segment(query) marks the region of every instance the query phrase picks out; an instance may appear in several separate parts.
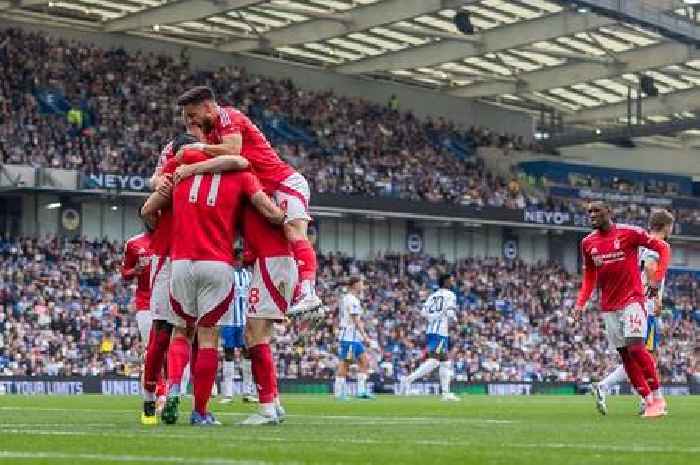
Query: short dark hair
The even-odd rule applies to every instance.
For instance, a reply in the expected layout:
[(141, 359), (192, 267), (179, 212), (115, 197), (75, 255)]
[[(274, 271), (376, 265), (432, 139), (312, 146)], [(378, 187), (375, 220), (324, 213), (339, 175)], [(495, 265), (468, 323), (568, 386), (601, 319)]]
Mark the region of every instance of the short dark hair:
[(212, 89), (206, 86), (197, 86), (190, 89), (185, 92), (177, 99), (177, 103), (179, 106), (183, 106), (191, 104), (198, 104), (208, 100), (215, 100), (215, 95)]
[(187, 133), (183, 133), (174, 138), (172, 142), (172, 151), (175, 155), (184, 145), (193, 144), (199, 142), (197, 138), (191, 134)]
[(444, 274), (440, 276), (438, 282), (440, 288), (444, 288), (446, 283), (451, 277), (451, 275), (449, 274)]
[(653, 211), (650, 217), (649, 222), (649, 226), (651, 231), (660, 231), (667, 226), (673, 223), (674, 217), (671, 213), (666, 210), (660, 210), (662, 209)]
[(363, 281), (362, 280), (362, 278), (358, 276), (353, 276), (348, 279), (348, 287), (352, 287), (359, 282)]

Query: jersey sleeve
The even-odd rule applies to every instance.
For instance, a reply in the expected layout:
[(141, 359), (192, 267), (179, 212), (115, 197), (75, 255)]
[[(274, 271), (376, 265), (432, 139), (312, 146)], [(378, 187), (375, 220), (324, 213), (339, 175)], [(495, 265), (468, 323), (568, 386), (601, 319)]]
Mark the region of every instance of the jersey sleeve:
[(242, 133), (242, 128), (244, 121), (243, 115), (234, 112), (226, 109), (220, 109), (217, 127), (219, 133), (222, 138), (233, 135)]
[(137, 255), (134, 251), (129, 242), (127, 242), (124, 248), (124, 252), (121, 269), (121, 274), (122, 278), (126, 280), (130, 280), (134, 277), (133, 270), (137, 263), (138, 259)]
[(175, 170), (179, 164), (179, 163), (176, 158), (172, 158), (167, 161), (163, 167), (162, 172), (162, 174), (171, 174), (175, 172)]
[(592, 257), (585, 247), (585, 242), (581, 242), (581, 252), (583, 260), (583, 279), (581, 288), (576, 302), (576, 306), (581, 307), (590, 299), (595, 285), (596, 277), (595, 266)]
[(263, 190), (262, 185), (257, 177), (250, 172), (241, 172), (241, 181), (242, 189), (246, 196), (250, 198), (256, 193)]

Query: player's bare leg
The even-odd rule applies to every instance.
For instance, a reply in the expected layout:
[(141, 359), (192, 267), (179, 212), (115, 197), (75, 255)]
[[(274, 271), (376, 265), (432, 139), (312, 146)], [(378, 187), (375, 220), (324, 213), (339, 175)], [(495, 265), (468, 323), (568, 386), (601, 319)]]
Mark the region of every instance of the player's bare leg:
[(197, 326), (197, 338), (198, 346), (196, 359), (193, 363), (192, 375), (194, 387), (194, 407), (190, 421), (192, 425), (218, 425), (220, 424), (207, 409), (208, 403), (212, 394), (212, 388), (214, 384), (218, 367), (218, 329), (215, 324), (211, 326)]
[(285, 413), (280, 403), (277, 387), (277, 379), (274, 362), (271, 351), (270, 344), (273, 326), (273, 320), (249, 317), (246, 323), (245, 340), (251, 357), (253, 378), (258, 387), (258, 394), (260, 405), (260, 411), (243, 421), (241, 425), (248, 425), (279, 424), (284, 418)]
[(312, 245), (308, 239), (308, 221), (304, 219), (293, 219), (284, 224), (284, 232), (286, 237), (291, 245), (293, 254), (298, 266), (300, 282), (300, 294), (299, 299), (295, 305), (289, 310), (288, 315), (293, 316), (303, 315), (318, 309), (322, 304), (321, 299), (317, 296), (315, 286), (317, 264), (315, 252)]
[(172, 424), (176, 423), (179, 415), (179, 406), (183, 373), (190, 360), (191, 352), (192, 329), (177, 326), (173, 329), (171, 341), (167, 356), (168, 374), (168, 390), (167, 399), (161, 415), (163, 422), (167, 424)]

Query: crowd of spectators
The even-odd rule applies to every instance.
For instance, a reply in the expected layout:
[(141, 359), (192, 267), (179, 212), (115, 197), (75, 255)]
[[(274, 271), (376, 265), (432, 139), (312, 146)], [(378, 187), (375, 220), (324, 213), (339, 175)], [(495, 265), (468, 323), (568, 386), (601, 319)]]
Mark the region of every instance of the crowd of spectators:
[[(268, 134), (283, 157), (304, 173), (317, 191), (372, 195), (391, 195), (406, 199), (437, 201), (460, 201), (465, 194), (482, 202), (505, 203), (507, 181), (487, 174), (479, 164), (467, 155), (478, 145), (491, 145), (513, 150), (526, 147), (522, 139), (475, 127), (463, 131), (444, 119), (422, 120), (410, 113), (360, 99), (339, 96), (330, 91), (310, 91), (299, 89), (290, 81), (251, 75), (241, 68), (223, 67), (213, 72), (191, 68), (187, 58), (99, 48), (88, 44), (55, 39), (43, 34), (7, 29), (0, 33), (0, 162), (77, 169), (84, 173), (109, 172), (150, 175), (160, 148), (182, 127), (174, 99), (188, 87), (205, 83), (213, 88), (221, 102), (233, 104), (252, 117)], [(51, 91), (52, 99), (64, 102), (64, 111), (42, 111), (41, 95)], [(454, 152), (445, 147), (452, 142)]]
[[(515, 174), (504, 177), (490, 174), (478, 157), (468, 156), (479, 146), (499, 147), (506, 152), (532, 148), (521, 138), (476, 127), (463, 129), (441, 118), (422, 120), (409, 112), (401, 111), (397, 98), (382, 106), (362, 99), (339, 96), (330, 91), (310, 91), (297, 88), (293, 82), (249, 74), (243, 68), (223, 67), (211, 72), (191, 67), (186, 53), (178, 57), (103, 48), (16, 29), (0, 30), (0, 163), (74, 169), (86, 173), (111, 172), (150, 176), (160, 148), (182, 128), (174, 98), (194, 84), (211, 85), (221, 102), (234, 104), (255, 119), (283, 157), (305, 175), (314, 191), (372, 196), (392, 196), (400, 199), (458, 203), (466, 206), (487, 207), (566, 209), (582, 214), (582, 203), (547, 198), (543, 190), (532, 186), (528, 190)], [(645, 207), (621, 208), (622, 220), (637, 223), (647, 220)], [(683, 210), (676, 215), (683, 221), (699, 223), (700, 215), (697, 210)]]
[[(457, 379), (468, 381), (585, 381), (599, 378), (618, 362), (616, 353), (607, 346), (598, 312), (589, 311), (580, 325), (569, 317), (580, 278), (552, 264), (527, 265), (521, 262), (496, 259), (465, 259), (454, 263), (418, 255), (385, 255), (359, 261), (339, 254), (319, 255), (319, 292), (330, 310), (326, 319), (309, 326), (301, 323), (278, 327), (275, 343), (281, 377), (330, 377), (336, 363), (337, 305), (348, 275), (362, 275), (369, 285), (362, 300), (366, 313), (365, 320), (370, 336), (377, 339), (382, 350), (373, 354), (373, 371), (394, 380), (416, 367), (423, 355), (425, 321), (419, 315), (420, 305), (434, 288), (441, 273), (449, 272), (457, 275), (458, 320), (451, 330), (451, 351)], [(119, 267), (122, 244), (110, 242), (68, 241), (48, 238), (0, 240), (0, 375), (139, 375), (141, 347), (131, 305), (132, 287), (119, 279)], [(664, 381), (684, 382), (695, 367), (692, 359), (696, 328), (700, 321), (700, 291), (696, 278), (680, 274), (668, 284), (667, 314), (663, 318), (663, 340), (659, 354), (659, 365)]]

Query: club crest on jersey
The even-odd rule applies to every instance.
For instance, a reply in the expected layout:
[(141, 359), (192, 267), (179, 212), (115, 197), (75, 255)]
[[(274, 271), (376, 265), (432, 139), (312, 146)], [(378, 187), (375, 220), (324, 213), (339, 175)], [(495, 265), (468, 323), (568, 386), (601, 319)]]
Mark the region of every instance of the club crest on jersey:
[(613, 243), (614, 247), (614, 249), (619, 250), (620, 248), (620, 241), (619, 239), (615, 239)]

